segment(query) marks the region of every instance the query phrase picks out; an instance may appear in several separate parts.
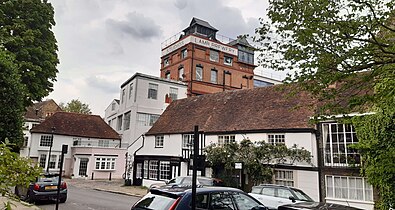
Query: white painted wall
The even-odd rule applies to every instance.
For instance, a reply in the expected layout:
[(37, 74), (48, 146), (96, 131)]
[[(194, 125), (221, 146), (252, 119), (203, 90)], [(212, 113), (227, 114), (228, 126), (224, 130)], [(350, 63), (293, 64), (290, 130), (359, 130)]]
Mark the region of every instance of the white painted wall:
[(294, 172), (294, 179), (295, 187), (300, 189), (308, 195), (315, 201), (319, 201), (319, 176), (318, 171), (311, 171), (293, 170)]
[(137, 152), (137, 155), (147, 155), (168, 156), (181, 156), (182, 154), (182, 135), (180, 134), (175, 134), (171, 135), (163, 135), (164, 137), (164, 143), (163, 148), (155, 148), (155, 136), (146, 136), (145, 142), (143, 148)]

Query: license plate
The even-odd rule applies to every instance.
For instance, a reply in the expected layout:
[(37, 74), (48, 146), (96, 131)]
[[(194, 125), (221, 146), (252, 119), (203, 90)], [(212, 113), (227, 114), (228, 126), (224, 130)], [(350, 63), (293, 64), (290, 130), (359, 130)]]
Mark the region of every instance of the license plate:
[(45, 190), (52, 190), (57, 189), (57, 186), (45, 186)]

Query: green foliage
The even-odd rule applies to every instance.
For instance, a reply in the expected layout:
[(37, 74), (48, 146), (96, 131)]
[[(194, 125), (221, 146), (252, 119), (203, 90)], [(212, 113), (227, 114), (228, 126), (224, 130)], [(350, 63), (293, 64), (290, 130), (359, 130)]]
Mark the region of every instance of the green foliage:
[(25, 106), (29, 105), (34, 101), (40, 101), (43, 97), (48, 95), (53, 89), (53, 83), (56, 79), (56, 75), (57, 71), (56, 67), (58, 63), (56, 39), (51, 29), (55, 25), (54, 18), (54, 10), (50, 3), (45, 0), (3, 0), (0, 4), (0, 41), (2, 46), (15, 58), (14, 62), (23, 85), (26, 90), (26, 94), (23, 99)]
[(0, 47), (0, 142), (3, 142), (7, 138), (13, 143), (20, 146), (22, 142), (22, 131), (23, 119), (24, 107), (23, 103), (24, 95), (24, 89), (20, 82), (20, 78), (15, 65), (13, 56), (9, 55), (4, 49)]
[(14, 187), (18, 185), (23, 186), (28, 186), (30, 182), (34, 181), (36, 177), (38, 177), (42, 170), (39, 166), (34, 163), (29, 159), (20, 157), (17, 153), (12, 152), (8, 146), (4, 143), (0, 143), (0, 148), (0, 194), (4, 196), (5, 195), (10, 196), (14, 195), (12, 191)]
[(296, 162), (305, 162), (310, 163), (311, 159), (311, 153), (303, 148), (299, 148), (295, 145), (289, 149), (283, 144), (278, 144), (274, 145), (261, 141), (253, 144), (250, 140), (244, 140), (239, 143), (226, 144), (223, 146), (218, 146), (214, 144), (206, 147), (207, 160), (211, 165), (214, 170), (214, 174), (226, 182), (226, 178), (223, 174), (231, 175), (234, 171), (234, 163), (242, 161), (249, 177), (250, 183), (257, 184), (272, 181), (272, 167), (278, 164), (293, 164)]
[[(371, 90), (377, 80), (382, 79), (381, 75), (394, 73), (395, 55), (395, 47), (393, 43), (395, 35), (394, 1), (378, 0), (356, 1), (352, 0), (338, 1), (316, 0), (270, 0), (270, 6), (268, 10), (268, 16), (270, 20), (266, 22), (262, 18), (260, 27), (256, 29), (257, 34), (254, 40), (260, 43), (260, 52), (259, 61), (261, 65), (277, 70), (290, 70), (295, 72), (286, 79), (290, 82), (299, 82), (303, 84), (302, 88), (310, 91), (322, 99), (327, 99), (328, 110), (346, 113), (348, 109), (342, 110), (340, 108), (364, 108), (364, 105), (370, 105), (380, 100), (378, 95), (360, 94), (365, 90)], [(341, 81), (342, 86), (334, 90), (327, 87)], [(336, 98), (346, 95), (349, 100), (342, 104)], [(359, 74), (362, 71), (368, 71), (363, 74)]]
[(73, 99), (65, 105), (63, 104), (65, 103), (60, 103), (59, 105), (63, 111), (70, 112), (86, 114), (92, 114), (92, 113), (90, 109), (88, 104), (83, 103), (78, 99)]

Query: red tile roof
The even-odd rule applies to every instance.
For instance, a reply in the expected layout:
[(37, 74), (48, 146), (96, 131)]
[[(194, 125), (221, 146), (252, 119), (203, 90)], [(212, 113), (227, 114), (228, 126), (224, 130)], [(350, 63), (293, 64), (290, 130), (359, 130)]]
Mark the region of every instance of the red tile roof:
[(56, 112), (62, 111), (62, 110), (56, 103), (53, 99), (51, 99), (44, 101), (35, 103), (32, 105), (26, 108), (26, 111), (24, 115), (25, 120), (43, 121), (47, 116), (48, 117), (47, 115), (51, 115)]
[(67, 112), (56, 112), (40, 124), (31, 129), (31, 133), (46, 133), (50, 134), (52, 131), (52, 127), (55, 127), (54, 134), (71, 136), (84, 137), (94, 138), (111, 139), (120, 139), (119, 134), (108, 125), (100, 116), (96, 115), (91, 115), (75, 113)]
[(308, 122), (315, 113), (315, 106), (318, 102), (305, 92), (299, 92), (292, 96), (290, 94), (294, 86), (278, 85), (274, 86), (244, 90), (228, 91), (183, 99), (172, 102), (153, 126), (145, 135), (185, 133), (193, 132), (194, 126), (198, 124), (199, 130), (207, 133), (244, 132), (249, 132), (267, 130), (314, 130), (314, 125)]

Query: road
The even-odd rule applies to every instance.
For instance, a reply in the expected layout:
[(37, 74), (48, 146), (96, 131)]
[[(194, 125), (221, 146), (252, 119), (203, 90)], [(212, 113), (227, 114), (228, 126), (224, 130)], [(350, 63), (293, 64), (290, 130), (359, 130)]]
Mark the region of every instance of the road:
[[(140, 198), (136, 197), (130, 196), (100, 191), (89, 189), (85, 189), (79, 188), (69, 185), (68, 188), (68, 198), (66, 202), (59, 204), (59, 210), (121, 210), (130, 210), (132, 205)], [(40, 208), (47, 210), (54, 210), (56, 205), (55, 202), (42, 202), (35, 204)]]

